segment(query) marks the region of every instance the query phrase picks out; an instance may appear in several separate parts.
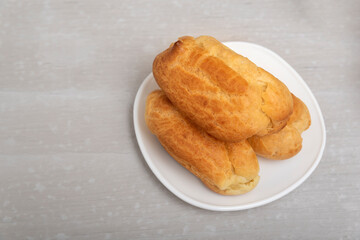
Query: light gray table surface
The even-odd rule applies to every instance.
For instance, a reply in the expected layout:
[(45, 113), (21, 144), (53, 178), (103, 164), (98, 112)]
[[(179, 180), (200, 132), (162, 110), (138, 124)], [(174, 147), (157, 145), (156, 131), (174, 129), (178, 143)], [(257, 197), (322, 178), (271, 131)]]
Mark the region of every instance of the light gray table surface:
[[(360, 94), (360, 1), (274, 1), (139, 1), (53, 0), (13, 1), (1, 0), (0, 5), (0, 239), (229, 239), (360, 239)], [(288, 195), (270, 204), (253, 209), (233, 212), (213, 212), (194, 207), (177, 198), (158, 181), (145, 162), (136, 142), (132, 119), (132, 108), (137, 89), (151, 71), (153, 58), (181, 35), (211, 35), (222, 41), (247, 41), (262, 45), (276, 52), (292, 65), (308, 84), (320, 104), (325, 120), (327, 132), (327, 143), (323, 157), (318, 167), (308, 180)]]

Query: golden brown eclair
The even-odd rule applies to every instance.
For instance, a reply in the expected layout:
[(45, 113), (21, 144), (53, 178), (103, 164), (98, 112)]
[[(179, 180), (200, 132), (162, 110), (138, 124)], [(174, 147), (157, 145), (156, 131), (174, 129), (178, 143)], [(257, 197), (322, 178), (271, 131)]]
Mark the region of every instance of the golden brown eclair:
[(184, 115), (211, 135), (223, 141), (232, 142), (244, 140), (254, 135), (261, 136), (276, 132), (283, 128), (292, 112), (293, 104), (291, 95), (287, 87), (271, 74), (258, 67), (248, 59), (231, 50), (212, 37), (202, 36), (197, 38), (189, 37), (182, 37), (163, 52), (156, 57), (153, 64), (153, 74), (159, 86), (174, 105)]
[(172, 104), (162, 91), (158, 90), (149, 94), (146, 104), (145, 120), (148, 127), (157, 137), (160, 142), (165, 149), (174, 159), (200, 179), (205, 185), (215, 192), (226, 195), (235, 195), (245, 193), (253, 189), (257, 184), (259, 180), (259, 167), (256, 155), (249, 144), (246, 140), (236, 143), (226, 143), (216, 139), (195, 125), (182, 115)]
[(302, 146), (302, 140), (301, 133), (307, 129), (308, 129), (311, 123), (311, 119), (310, 114), (307, 107), (300, 99), (293, 95), (293, 112), (287, 124), (283, 129), (276, 133), (261, 137), (255, 136), (248, 139), (249, 143), (257, 154), (266, 158), (272, 159), (279, 160), (287, 159), (297, 154), (301, 150)]

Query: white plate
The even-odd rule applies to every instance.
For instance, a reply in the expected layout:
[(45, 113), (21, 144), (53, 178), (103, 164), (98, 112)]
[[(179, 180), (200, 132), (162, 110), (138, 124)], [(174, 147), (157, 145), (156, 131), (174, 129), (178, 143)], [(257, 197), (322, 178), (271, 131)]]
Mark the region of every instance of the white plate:
[(325, 145), (326, 135), (324, 122), (320, 108), (315, 98), (309, 88), (304, 81), (294, 69), (280, 57), (273, 52), (261, 46), (244, 42), (228, 42), (224, 44), (240, 54), (247, 57), (256, 64), (274, 75), (286, 84), (290, 91), (302, 100), (307, 106), (311, 115), (312, 123), (309, 129), (302, 134), (303, 140), (303, 146), (301, 151), (297, 155), (290, 159), (282, 161), (267, 160), (259, 157), (260, 171), (260, 180), (258, 186), (250, 192), (242, 195), (234, 196), (223, 196), (215, 193), (210, 190), (198, 179), (174, 160), (162, 147), (155, 136), (148, 130), (144, 118), (146, 97), (152, 91), (159, 88), (156, 83), (151, 73), (141, 85), (136, 96), (133, 113), (135, 133), (142, 153), (149, 167), (160, 181), (165, 186), (178, 197), (188, 203), (201, 208), (219, 211), (228, 211), (248, 209), (269, 203), (282, 197), (292, 191), (307, 179), (317, 166), (322, 156)]

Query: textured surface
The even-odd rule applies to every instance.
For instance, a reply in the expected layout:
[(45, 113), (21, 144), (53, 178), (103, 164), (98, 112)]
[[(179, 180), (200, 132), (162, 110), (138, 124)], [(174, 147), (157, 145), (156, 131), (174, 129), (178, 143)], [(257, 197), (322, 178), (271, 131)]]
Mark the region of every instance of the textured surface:
[[(148, 1), (80, 1), (76, 0), (68, 1), (13, 1), (1, 0), (0, 5), (0, 239), (238, 239), (240, 235), (253, 239), (360, 239), (360, 177), (359, 173), (360, 133), (360, 67), (360, 1), (354, 1), (263, 1)], [(154, 57), (180, 35), (211, 35), (222, 41), (242, 40), (257, 43), (273, 50), (290, 63), (310, 86), (322, 109), (327, 128), (327, 145), (320, 165), (306, 182), (284, 198), (262, 207), (238, 212), (211, 212), (191, 206), (178, 199), (161, 185), (148, 168), (140, 152), (135, 139), (132, 121), (132, 106), (138, 87), (151, 70)]]

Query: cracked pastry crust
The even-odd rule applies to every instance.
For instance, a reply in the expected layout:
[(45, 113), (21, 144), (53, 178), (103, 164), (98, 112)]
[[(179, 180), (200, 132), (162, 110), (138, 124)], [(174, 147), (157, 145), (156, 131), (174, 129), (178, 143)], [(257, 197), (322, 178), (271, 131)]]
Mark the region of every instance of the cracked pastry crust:
[(245, 193), (253, 189), (257, 184), (259, 180), (259, 166), (256, 155), (249, 144), (246, 140), (236, 143), (226, 143), (216, 139), (205, 132), (182, 115), (172, 104), (162, 91), (158, 90), (149, 94), (146, 104), (145, 120), (148, 127), (157, 137), (164, 148), (174, 159), (200, 179), (207, 187), (216, 192), (225, 195), (235, 195)]
[(263, 157), (276, 160), (280, 160), (287, 159), (294, 156), (301, 150), (302, 146), (302, 140), (301, 133), (307, 129), (308, 129), (311, 124), (311, 119), (310, 114), (307, 107), (300, 99), (293, 95), (293, 112), (287, 124), (283, 129), (276, 133), (268, 135), (262, 137), (254, 136), (248, 139), (249, 143), (257, 154)]
[(236, 53), (213, 38), (208, 36), (202, 36), (197, 38), (189, 37), (181, 37), (166, 50), (156, 57), (153, 64), (153, 73), (157, 83), (177, 109), (194, 123), (211, 135), (223, 141), (232, 142), (240, 141), (255, 135), (262, 136), (277, 132), (283, 128), (292, 112), (293, 104), (291, 95), (286, 86), (275, 77), (261, 68), (258, 67), (248, 59)]

